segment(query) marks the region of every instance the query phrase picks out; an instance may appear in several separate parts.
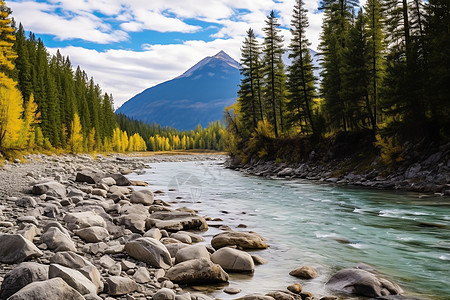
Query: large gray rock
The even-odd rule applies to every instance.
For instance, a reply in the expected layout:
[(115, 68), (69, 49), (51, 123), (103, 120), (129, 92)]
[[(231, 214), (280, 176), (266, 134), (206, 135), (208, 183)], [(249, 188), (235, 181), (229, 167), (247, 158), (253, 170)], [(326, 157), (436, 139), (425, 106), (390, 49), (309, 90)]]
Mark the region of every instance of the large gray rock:
[(24, 207), (36, 207), (37, 203), (35, 199), (33, 197), (27, 196), (25, 196), (15, 201), (15, 203), (17, 206)]
[(120, 174), (112, 174), (108, 177), (112, 177), (116, 182), (116, 185), (119, 186), (129, 186), (131, 185), (131, 181), (127, 179), (124, 175)]
[(170, 289), (166, 288), (163, 288), (156, 292), (152, 298), (154, 300), (175, 300), (176, 295), (174, 291)]
[(96, 267), (89, 261), (83, 257), (73, 252), (59, 252), (50, 258), (50, 262), (54, 264), (58, 264), (69, 268), (77, 270), (81, 273), (92, 282), (93, 282), (96, 287), (98, 292), (103, 291), (104, 284), (100, 273)]
[(292, 270), (289, 274), (289, 275), (303, 279), (312, 279), (318, 277), (319, 274), (318, 273), (316, 269), (310, 266), (305, 266)]
[(0, 234), (0, 263), (13, 264), (20, 263), (29, 259), (42, 256), (43, 254), (34, 244), (19, 234), (12, 234), (14, 235), (6, 234)]
[(109, 237), (109, 233), (105, 228), (98, 226), (93, 226), (91, 227), (85, 228), (78, 230), (74, 230), (74, 233), (80, 237), (84, 240), (89, 243), (93, 243), (100, 242), (104, 240)]
[(33, 186), (32, 191), (33, 194), (38, 195), (46, 194), (57, 198), (64, 198), (66, 195), (66, 189), (64, 185), (55, 181), (49, 181), (51, 182), (40, 183)]
[(165, 244), (165, 246), (169, 252), (171, 256), (172, 257), (176, 257), (176, 255), (178, 252), (180, 250), (184, 248), (189, 247), (189, 245), (181, 243), (168, 243), (170, 244)]
[(168, 278), (172, 281), (177, 283), (186, 284), (201, 284), (214, 283), (227, 282), (229, 278), (228, 274), (224, 271), (220, 265), (214, 263), (208, 259), (196, 259), (183, 262), (174, 266), (167, 271), (166, 276)]
[(86, 299), (77, 291), (71, 287), (61, 278), (54, 278), (49, 280), (44, 281), (40, 281), (34, 282), (29, 284), (13, 295), (7, 300), (19, 300), (42, 299), (61, 299), (82, 300)]
[(179, 263), (190, 260), (203, 258), (208, 259), (210, 259), (210, 255), (208, 251), (204, 245), (191, 245), (193, 246), (188, 246), (177, 251), (175, 258), (176, 258), (176, 263)]
[(155, 239), (147, 237), (143, 237), (126, 243), (125, 247), (125, 251), (132, 257), (136, 259), (144, 262), (154, 267), (166, 269), (172, 267), (172, 262), (171, 257), (166, 247), (159, 241)]
[(255, 293), (256, 294), (252, 294), (246, 295), (242, 297), (238, 298), (238, 300), (274, 300), (276, 299), (271, 296)]
[(101, 216), (94, 212), (90, 211), (85, 211), (83, 212), (79, 212), (69, 213), (65, 215), (63, 220), (67, 223), (72, 225), (76, 225), (80, 227), (81, 228), (85, 228), (89, 227), (94, 226), (106, 227), (106, 223), (105, 221)]
[(266, 249), (268, 246), (265, 241), (260, 235), (253, 233), (242, 232), (230, 231), (225, 231), (214, 236), (211, 242), (211, 244), (215, 249), (219, 249), (223, 247), (231, 246), (235, 246), (242, 249)]
[(170, 231), (175, 231), (193, 229), (205, 231), (208, 229), (208, 226), (205, 219), (199, 216), (192, 213), (187, 212), (169, 211), (159, 211), (151, 214), (149, 220), (151, 227), (156, 227), (160, 229), (164, 229)]
[(211, 260), (215, 263), (220, 265), (225, 271), (234, 272), (239, 272), (254, 273), (254, 262), (250, 254), (240, 250), (234, 249), (227, 247), (225, 247), (218, 250), (211, 255)]
[(141, 214), (131, 213), (132, 214), (127, 214), (120, 217), (120, 224), (125, 226), (125, 228), (130, 230), (133, 232), (142, 234), (145, 233), (147, 216), (145, 214)]
[(345, 269), (334, 274), (326, 284), (328, 288), (367, 297), (378, 297), (390, 295), (395, 295), (403, 293), (403, 290), (396, 284), (369, 272), (365, 270), (357, 269)]
[(56, 227), (49, 227), (41, 237), (41, 242), (47, 244), (48, 248), (57, 252), (60, 251), (70, 251), (77, 252), (75, 245), (70, 236), (66, 234)]
[(33, 262), (24, 262), (19, 265), (15, 268), (6, 274), (2, 283), (0, 293), (0, 300), (5, 300), (6, 299), (27, 285), (33, 282), (38, 281), (44, 281), (48, 279), (49, 266), (40, 264)]
[(87, 294), (97, 294), (97, 287), (86, 277), (79, 271), (56, 264), (51, 264), (49, 268), (49, 278), (54, 278), (59, 277), (63, 279), (67, 284), (82, 294), (82, 295)]
[(138, 290), (139, 289), (139, 285), (133, 280), (129, 278), (125, 277), (115, 276), (111, 276), (106, 280), (108, 287), (108, 294), (111, 295), (124, 295)]
[(147, 206), (152, 205), (154, 202), (154, 195), (152, 191), (148, 190), (143, 190), (141, 191), (135, 191), (131, 194), (130, 198), (130, 202), (132, 203), (143, 204)]
[(84, 170), (79, 172), (78, 172), (76, 176), (76, 181), (79, 182), (84, 182), (92, 184), (95, 184), (101, 181), (102, 178), (105, 177), (105, 174), (101, 172), (96, 172), (89, 170)]

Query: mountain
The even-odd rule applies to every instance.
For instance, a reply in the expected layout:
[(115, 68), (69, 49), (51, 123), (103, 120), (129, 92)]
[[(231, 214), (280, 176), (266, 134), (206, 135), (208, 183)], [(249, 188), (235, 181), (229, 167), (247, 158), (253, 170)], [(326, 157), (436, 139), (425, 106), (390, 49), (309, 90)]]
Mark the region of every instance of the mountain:
[(239, 63), (222, 51), (215, 55), (205, 58), (181, 75), (175, 78), (145, 90), (124, 103), (117, 111), (131, 118), (149, 123), (157, 123), (163, 126), (169, 126), (181, 130), (188, 130), (193, 129), (200, 123), (204, 128), (212, 121), (222, 120), (224, 107), (232, 104), (236, 101), (240, 80)]

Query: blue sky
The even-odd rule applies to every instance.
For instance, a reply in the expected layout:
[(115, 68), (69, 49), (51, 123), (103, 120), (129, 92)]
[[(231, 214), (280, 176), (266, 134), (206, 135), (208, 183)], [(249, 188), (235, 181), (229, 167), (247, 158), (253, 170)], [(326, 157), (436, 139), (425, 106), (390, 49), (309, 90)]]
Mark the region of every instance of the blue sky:
[[(290, 36), (288, 29), (295, 0), (34, 0), (6, 0), (6, 4), (13, 10), (13, 17), (24, 25), (25, 30), (31, 31), (41, 38), (51, 53), (55, 53), (58, 48), (64, 56), (69, 56), (74, 66), (80, 65), (102, 88), (104, 92), (112, 93), (117, 107), (136, 94), (147, 88), (180, 75), (204, 57), (214, 55), (222, 49), (238, 61), (240, 57), (240, 48), (246, 32), (251, 26), (261, 38), (266, 17), (272, 9), (276, 11), (283, 28), (282, 32), (287, 46)], [(317, 48), (323, 14), (317, 13), (318, 2), (314, 0), (305, 0), (310, 24), (307, 34), (313, 49)]]

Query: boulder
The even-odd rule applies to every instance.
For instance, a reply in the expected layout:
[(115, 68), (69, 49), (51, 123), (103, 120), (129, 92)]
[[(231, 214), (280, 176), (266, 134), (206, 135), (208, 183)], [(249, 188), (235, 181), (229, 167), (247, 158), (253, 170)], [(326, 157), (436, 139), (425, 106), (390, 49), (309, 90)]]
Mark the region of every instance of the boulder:
[(296, 300), (298, 296), (296, 294), (295, 296), (287, 292), (281, 291), (273, 291), (265, 295), (268, 296), (272, 297), (277, 300)]
[(174, 266), (167, 271), (166, 276), (170, 280), (177, 283), (184, 284), (203, 284), (214, 283), (227, 282), (229, 278), (228, 274), (224, 271), (220, 265), (214, 263), (208, 259), (196, 259), (183, 262)]
[(256, 294), (252, 294), (246, 295), (237, 299), (238, 300), (275, 300), (275, 298), (266, 295), (260, 294), (254, 293)]
[(125, 226), (125, 228), (130, 230), (133, 232), (142, 234), (145, 233), (147, 216), (144, 214), (138, 214), (132, 213), (130, 214), (122, 215), (120, 218), (120, 224)]
[(175, 231), (193, 229), (204, 231), (208, 230), (208, 227), (205, 219), (195, 214), (187, 212), (169, 211), (159, 211), (150, 215), (150, 219), (149, 220), (151, 227), (156, 227), (160, 229), (164, 229), (170, 231)]
[(71, 287), (61, 278), (54, 278), (49, 280), (44, 281), (40, 281), (34, 282), (29, 284), (13, 295), (7, 299), (10, 300), (19, 300), (42, 299), (61, 299), (82, 300), (86, 299), (77, 291)]
[(175, 239), (183, 243), (188, 244), (192, 244), (192, 240), (190, 236), (188, 234), (182, 233), (177, 232), (170, 235), (170, 238)]
[(231, 231), (225, 231), (214, 236), (211, 242), (211, 244), (215, 249), (219, 249), (223, 247), (231, 246), (235, 246), (242, 249), (266, 249), (268, 246), (265, 241), (260, 235), (252, 233)]
[(251, 255), (253, 260), (256, 266), (257, 265), (261, 265), (269, 263), (267, 262), (269, 261), (265, 259), (258, 255)]
[(33, 197), (27, 196), (25, 196), (15, 201), (15, 203), (17, 206), (24, 207), (36, 207), (37, 203), (35, 199)]
[(319, 274), (318, 273), (316, 269), (310, 266), (304, 266), (291, 271), (290, 271), (289, 275), (303, 279), (312, 279), (318, 277)]
[(105, 281), (107, 282), (108, 290), (108, 294), (113, 296), (118, 295), (124, 295), (138, 290), (139, 289), (139, 285), (133, 280), (129, 278), (125, 277), (115, 276), (111, 276)]
[(102, 241), (109, 237), (109, 233), (105, 228), (98, 226), (93, 226), (91, 227), (85, 228), (78, 230), (74, 230), (74, 233), (84, 240), (89, 243), (94, 243)]
[(116, 182), (116, 185), (119, 186), (129, 186), (131, 185), (131, 181), (127, 179), (124, 175), (120, 174), (112, 174), (108, 177), (112, 177)]
[(4, 300), (6, 299), (27, 285), (33, 282), (38, 281), (44, 281), (48, 279), (49, 266), (40, 264), (33, 262), (24, 262), (19, 265), (15, 268), (6, 274), (2, 283), (0, 293), (0, 300)]
[(29, 259), (42, 256), (43, 254), (33, 243), (25, 238), (19, 234), (0, 234), (0, 262), (7, 264), (13, 264), (20, 263)]
[(82, 212), (79, 212), (69, 213), (65, 215), (63, 220), (67, 223), (73, 225), (79, 226), (81, 228), (85, 228), (89, 227), (94, 226), (106, 227), (106, 223), (105, 221), (101, 216), (94, 212), (90, 211), (86, 211)]
[(51, 182), (39, 183), (33, 186), (32, 191), (33, 195), (40, 195), (44, 194), (58, 198), (64, 198), (66, 195), (66, 189), (64, 185), (55, 181), (49, 181)]
[(148, 206), (153, 204), (154, 200), (154, 195), (152, 191), (148, 190), (144, 190), (140, 191), (133, 191), (130, 197), (130, 201), (131, 203), (142, 204)]
[(26, 223), (18, 233), (25, 237), (27, 239), (31, 242), (33, 242), (35, 237), (41, 233), (40, 231), (34, 224)]
[(116, 185), (116, 181), (111, 177), (106, 177), (101, 179), (100, 183), (104, 184), (108, 186), (111, 186)]
[(81, 273), (93, 283), (97, 287), (97, 291), (100, 292), (103, 290), (103, 282), (100, 273), (96, 267), (90, 262), (83, 257), (73, 252), (66, 251), (68, 252), (59, 252), (50, 258), (50, 263), (62, 265), (62, 266), (77, 270)]
[(149, 271), (144, 267), (139, 267), (133, 275), (133, 279), (138, 283), (144, 284), (145, 283), (149, 282), (151, 279)]
[(57, 252), (60, 251), (71, 251), (75, 252), (77, 251), (74, 243), (71, 239), (69, 235), (66, 234), (56, 227), (49, 227), (41, 237), (41, 242), (47, 244), (48, 248)]
[(166, 269), (172, 266), (172, 262), (171, 257), (166, 247), (159, 241), (155, 239), (147, 237), (143, 237), (126, 243), (125, 247), (125, 251), (132, 257), (136, 259), (144, 262), (154, 267)]
[(225, 271), (234, 272), (239, 272), (254, 273), (254, 263), (251, 255), (243, 251), (227, 247), (225, 247), (218, 250), (211, 255), (211, 260), (215, 263), (220, 265)]
[(85, 182), (91, 184), (95, 184), (101, 181), (101, 179), (105, 177), (105, 174), (100, 172), (96, 172), (89, 170), (84, 170), (82, 171), (77, 173), (76, 178), (76, 182)]
[(176, 262), (176, 263), (180, 263), (186, 261), (196, 259), (202, 259), (200, 258), (210, 259), (210, 255), (208, 251), (204, 245), (191, 245), (193, 246), (188, 246), (177, 251), (176, 256), (175, 254)]
[(162, 237), (161, 231), (157, 228), (152, 228), (146, 232), (145, 233), (143, 236), (145, 237), (149, 237), (153, 238), (157, 240), (160, 240)]
[(357, 269), (345, 269), (334, 274), (326, 284), (328, 288), (337, 290), (352, 294), (368, 297), (377, 297), (401, 294), (403, 291), (398, 285), (385, 279), (371, 273), (365, 270)]
[(172, 257), (176, 257), (176, 255), (178, 252), (180, 250), (184, 248), (189, 247), (189, 245), (181, 243), (168, 243), (170, 244), (166, 244), (165, 246), (169, 252), (171, 256)]
[(291, 292), (296, 294), (300, 294), (302, 292), (302, 288), (303, 288), (301, 284), (299, 283), (295, 283), (293, 284), (288, 286), (287, 289)]
[(154, 300), (175, 300), (175, 298), (176, 296), (174, 291), (170, 289), (166, 288), (163, 288), (156, 292), (152, 298)]
[(79, 271), (56, 264), (51, 264), (49, 268), (49, 278), (54, 278), (59, 277), (63, 279), (67, 284), (82, 294), (82, 295), (87, 294), (97, 294), (97, 287), (86, 277)]

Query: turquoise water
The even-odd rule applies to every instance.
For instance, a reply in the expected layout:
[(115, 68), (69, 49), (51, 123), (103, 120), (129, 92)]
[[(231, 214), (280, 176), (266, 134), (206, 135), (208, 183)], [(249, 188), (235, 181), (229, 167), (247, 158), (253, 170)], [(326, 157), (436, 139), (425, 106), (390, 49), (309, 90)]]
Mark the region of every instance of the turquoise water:
[[(267, 179), (244, 175), (238, 172), (226, 169), (217, 161), (200, 162), (175, 162), (150, 164), (151, 168), (144, 175), (133, 175), (131, 178), (148, 181), (152, 190), (163, 190), (165, 194), (157, 197), (174, 203), (175, 208), (185, 206), (198, 210), (200, 215), (223, 219), (212, 223), (228, 225), (236, 230), (251, 230), (262, 234), (268, 241), (270, 249), (255, 252), (270, 262), (265, 265), (257, 266), (254, 275), (231, 275), (230, 286), (242, 289), (242, 294), (231, 296), (226, 294), (218, 287), (213, 296), (224, 299), (236, 298), (245, 294), (275, 290), (285, 290), (287, 286), (299, 281), (305, 289), (319, 296), (334, 294), (323, 286), (333, 273), (340, 269), (363, 263), (373, 266), (384, 276), (397, 282), (409, 295), (424, 299), (450, 299), (450, 200), (446, 198), (435, 198), (421, 199), (414, 195), (392, 192), (341, 187), (302, 180), (287, 180)], [(302, 281), (288, 275), (289, 271), (304, 265), (311, 265), (318, 269), (320, 276), (310, 281)], [(204, 235), (208, 242), (220, 230), (211, 226)], [(246, 229), (236, 228), (240, 224), (248, 225)]]

